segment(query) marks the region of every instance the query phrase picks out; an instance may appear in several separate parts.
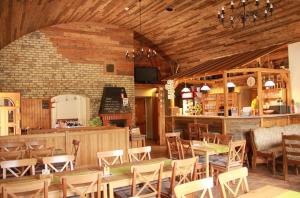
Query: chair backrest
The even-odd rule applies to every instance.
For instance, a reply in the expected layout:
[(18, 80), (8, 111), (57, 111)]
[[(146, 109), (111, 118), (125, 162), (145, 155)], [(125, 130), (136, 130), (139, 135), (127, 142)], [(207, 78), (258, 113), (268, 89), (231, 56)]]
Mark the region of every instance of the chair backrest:
[(0, 161), (13, 160), (23, 159), (25, 155), (26, 151), (24, 150), (20, 150), (16, 151), (8, 151), (10, 152), (5, 151), (1, 151), (0, 154)]
[(1, 143), (0, 146), (0, 151), (3, 152), (7, 152), (16, 151), (23, 150), (25, 149), (25, 145), (24, 142), (12, 142), (10, 143)]
[(296, 164), (296, 162), (300, 164), (300, 135), (282, 135), (282, 137), (283, 143), (282, 141), (283, 147), (283, 154), (284, 160), (285, 162), (292, 161)]
[(216, 134), (215, 137), (215, 143), (220, 144), (228, 145), (232, 140), (232, 135), (228, 134)]
[(104, 164), (105, 165), (109, 166), (117, 164), (118, 161), (120, 165), (121, 164), (123, 163), (123, 159), (122, 158), (124, 153), (123, 150), (114, 150), (112, 151), (97, 152), (98, 162), (100, 168), (103, 168)]
[[(35, 175), (35, 166), (37, 162), (37, 159), (30, 158), (28, 159), (12, 160), (4, 161), (0, 162), (0, 165), (3, 170), (3, 179), (6, 179), (7, 175), (7, 171), (16, 177), (20, 177), (24, 176), (31, 168), (31, 174), (34, 175)], [(26, 167), (20, 171), (17, 171), (13, 168), (18, 168), (21, 167)]]
[[(196, 164), (198, 160), (197, 156), (193, 158), (191, 158), (180, 160), (173, 160), (172, 163), (172, 171), (171, 182), (170, 187), (172, 196), (174, 193), (174, 189), (175, 185), (178, 185), (189, 182), (194, 180), (196, 176), (195, 174), (196, 172), (195, 167), (196, 169)], [(179, 178), (177, 181), (176, 178)]]
[(203, 133), (201, 136), (202, 140), (207, 142), (208, 143), (216, 143), (216, 134), (208, 133)]
[(196, 197), (204, 198), (208, 193), (208, 197), (211, 198), (213, 198), (211, 188), (212, 190), (213, 184), (213, 178), (205, 178), (203, 179), (197, 180), (189, 182), (184, 184), (178, 185), (175, 188), (175, 194), (177, 198), (185, 198), (186, 196), (187, 195), (192, 194), (197, 192), (201, 192), (201, 194)]
[(170, 160), (171, 159), (181, 159), (180, 152), (180, 132), (176, 132), (172, 133), (166, 133), (165, 136), (168, 151)]
[(186, 140), (180, 139), (180, 151), (181, 159), (185, 159), (190, 157), (194, 157), (195, 156), (194, 151), (192, 148), (192, 141), (190, 140)]
[(97, 194), (97, 198), (100, 198), (101, 193), (101, 189), (102, 175), (99, 171), (94, 173), (90, 173), (77, 175), (66, 175), (61, 177), (62, 186), (63, 192), (63, 198), (67, 198), (67, 192), (68, 190), (80, 196), (80, 198), (84, 198), (88, 196), (90, 194), (94, 193), (94, 189), (96, 189)]
[(139, 127), (134, 127), (136, 128), (132, 128), (130, 131), (130, 134), (133, 135), (140, 135), (141, 134), (140, 129)]
[(29, 153), (29, 157), (32, 158), (40, 159), (44, 157), (48, 157), (53, 156), (54, 152), (54, 147), (50, 147), (50, 148), (33, 149), (29, 149), (28, 151)]
[[(164, 162), (160, 162), (160, 163), (151, 164), (134, 166), (131, 167), (131, 172), (133, 173), (132, 184), (132, 195), (130, 196), (137, 196), (141, 198), (146, 197), (151, 197), (155, 196), (160, 197), (162, 181), (162, 177)], [(143, 191), (148, 188), (152, 192), (143, 195)], [(142, 187), (141, 185), (138, 189), (138, 191), (136, 186), (137, 182), (141, 183)], [(157, 180), (156, 184), (156, 188), (153, 183), (151, 183), (155, 180)]]
[(234, 167), (238, 167), (238, 166), (242, 167), (243, 166), (244, 158), (245, 149), (246, 141), (244, 140), (239, 140), (241, 141), (237, 141), (231, 142), (229, 144), (229, 150), (227, 164), (227, 169), (234, 166)]
[(79, 149), (80, 141), (75, 139), (73, 139), (72, 144), (73, 145), (72, 149), (72, 153), (74, 156), (74, 163), (73, 161), (75, 167), (76, 162)]
[[(73, 166), (74, 156), (75, 155), (56, 155), (58, 156), (47, 157), (43, 157), (42, 159), (44, 166), (45, 164), (45, 169), (48, 170), (49, 168), (55, 172), (62, 172), (69, 169), (70, 171), (74, 170)], [(55, 164), (62, 164), (60, 163), (64, 163), (62, 167), (56, 167)]]
[[(2, 192), (3, 198), (13, 197), (12, 198), (24, 197), (24, 193), (26, 193), (26, 197), (35, 198), (42, 198), (40, 197), (47, 198), (48, 196), (48, 187), (50, 183), (50, 181), (46, 180), (38, 180), (34, 181), (25, 181), (13, 183), (9, 183), (3, 184), (2, 188)], [(43, 196), (40, 195), (44, 194), (43, 195)]]
[(189, 139), (192, 140), (194, 139), (199, 140), (201, 135), (207, 133), (208, 133), (208, 124), (196, 123), (189, 123), (188, 126), (188, 131)]
[(25, 142), (27, 150), (28, 149), (32, 149), (34, 150), (46, 148), (46, 140), (40, 140), (38, 141), (33, 141)]
[(129, 162), (140, 161), (146, 160), (146, 159), (150, 160), (151, 158), (151, 154), (150, 156), (151, 150), (151, 146), (148, 146), (144, 147), (132, 148), (128, 149)]
[[(240, 188), (244, 189), (245, 192), (249, 192), (248, 181), (247, 183), (248, 170), (245, 166), (241, 168), (219, 174), (218, 178), (220, 185), (221, 194), (222, 198), (227, 198), (227, 195), (231, 195), (229, 197), (234, 196), (232, 197), (237, 197), (239, 196)], [(237, 180), (239, 181), (234, 183), (236, 183), (236, 185), (230, 184), (228, 184), (232, 182), (230, 181), (235, 181)]]

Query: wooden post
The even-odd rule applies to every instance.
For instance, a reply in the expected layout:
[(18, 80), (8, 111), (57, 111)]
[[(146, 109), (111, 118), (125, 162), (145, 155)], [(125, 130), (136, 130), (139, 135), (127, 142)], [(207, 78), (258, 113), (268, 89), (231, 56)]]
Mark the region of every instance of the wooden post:
[(224, 91), (224, 116), (227, 117), (228, 117), (228, 92), (227, 83), (228, 81), (227, 76), (227, 72), (224, 72), (223, 75)]
[[(287, 73), (286, 86), (286, 96), (287, 108), (291, 107), (292, 101), (292, 94), (291, 85), (290, 72)], [(290, 110), (291, 112), (291, 109)]]
[(262, 85), (263, 87), (262, 77), (262, 73), (263, 72), (259, 71), (257, 73), (257, 92), (258, 96), (257, 97), (259, 105), (259, 115), (262, 116), (263, 114), (263, 92), (262, 87), (263, 89)]

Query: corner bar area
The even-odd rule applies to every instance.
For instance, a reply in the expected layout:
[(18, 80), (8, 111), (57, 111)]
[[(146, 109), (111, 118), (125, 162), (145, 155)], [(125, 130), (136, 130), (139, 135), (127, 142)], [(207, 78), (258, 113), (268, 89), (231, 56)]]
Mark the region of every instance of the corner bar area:
[[(286, 46), (274, 46), (272, 47), (242, 54), (238, 54), (206, 62), (185, 72), (171, 76), (168, 80), (174, 84), (176, 96), (176, 100), (170, 101), (170, 116), (166, 116), (167, 127), (166, 131), (184, 131), (186, 137), (189, 123), (203, 123), (208, 124), (208, 131), (214, 133), (232, 134), (235, 139), (241, 139), (245, 133), (260, 127), (282, 126), (300, 123), (300, 114), (295, 114), (294, 105), (291, 96), (291, 87), (289, 65), (281, 64), (276, 65), (275, 61), (279, 54), (283, 54), (287, 50)], [(280, 59), (287, 59), (282, 55)]]

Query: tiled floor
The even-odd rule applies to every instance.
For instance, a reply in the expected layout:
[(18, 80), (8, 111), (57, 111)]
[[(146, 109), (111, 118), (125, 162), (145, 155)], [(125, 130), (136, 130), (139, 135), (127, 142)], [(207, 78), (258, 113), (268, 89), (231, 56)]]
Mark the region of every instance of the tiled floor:
[[(283, 177), (279, 166), (278, 168), (278, 172), (277, 174), (273, 176), (270, 170), (264, 165), (259, 165), (255, 171), (253, 171), (250, 167), (249, 172), (248, 181), (250, 190), (253, 189), (251, 190), (267, 185), (271, 185), (280, 187), (290, 189), (297, 191), (300, 191), (300, 174), (297, 176), (295, 173), (295, 168), (291, 169), (288, 181), (283, 180)], [(167, 157), (168, 155), (166, 146), (158, 146), (150, 142), (146, 142), (152, 146), (152, 150), (151, 154), (152, 158), (163, 157)], [(214, 190), (214, 197), (219, 197), (219, 193)], [(267, 194), (266, 197), (267, 198)]]

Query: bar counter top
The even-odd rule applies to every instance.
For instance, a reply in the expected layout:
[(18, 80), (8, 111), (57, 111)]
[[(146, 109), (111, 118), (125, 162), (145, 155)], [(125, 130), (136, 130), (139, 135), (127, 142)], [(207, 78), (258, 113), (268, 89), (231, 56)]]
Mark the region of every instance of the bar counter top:
[(220, 116), (202, 115), (182, 115), (170, 116), (166, 116), (166, 117), (183, 118), (201, 118), (218, 119), (252, 119), (269, 118), (283, 117), (288, 116), (299, 116), (300, 114), (300, 113), (296, 113), (292, 114), (273, 114), (258, 116), (230, 116), (226, 117), (224, 116)]

